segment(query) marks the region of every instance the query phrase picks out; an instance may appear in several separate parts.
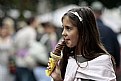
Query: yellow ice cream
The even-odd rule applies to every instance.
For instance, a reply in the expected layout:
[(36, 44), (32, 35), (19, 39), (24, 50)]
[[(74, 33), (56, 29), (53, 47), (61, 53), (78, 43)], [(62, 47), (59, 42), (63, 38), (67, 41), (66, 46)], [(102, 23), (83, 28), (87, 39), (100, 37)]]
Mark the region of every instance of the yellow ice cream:
[(50, 58), (49, 59), (50, 65), (50, 69), (45, 71), (47, 76), (50, 76), (56, 65), (61, 58), (61, 56), (58, 56), (54, 54), (51, 52), (50, 56), (52, 57)]

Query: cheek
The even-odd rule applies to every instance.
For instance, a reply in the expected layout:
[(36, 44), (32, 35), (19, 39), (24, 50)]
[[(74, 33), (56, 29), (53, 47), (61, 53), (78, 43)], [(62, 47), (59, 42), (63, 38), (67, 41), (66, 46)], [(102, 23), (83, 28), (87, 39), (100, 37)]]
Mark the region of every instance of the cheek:
[(78, 34), (75, 34), (71, 36), (71, 42), (73, 46), (76, 46), (78, 41)]
[(75, 35), (72, 40), (73, 40), (73, 43), (77, 44), (78, 39), (78, 35)]

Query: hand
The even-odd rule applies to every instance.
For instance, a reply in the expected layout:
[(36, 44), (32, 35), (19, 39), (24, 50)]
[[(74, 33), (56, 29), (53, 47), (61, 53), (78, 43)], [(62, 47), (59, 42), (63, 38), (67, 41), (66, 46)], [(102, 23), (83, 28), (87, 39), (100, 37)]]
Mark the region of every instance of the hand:
[[(55, 81), (63, 81), (62, 76), (61, 78), (61, 74), (60, 67), (57, 65), (59, 64), (57, 64), (51, 75), (51, 76), (54, 80)], [(47, 68), (49, 71), (50, 67), (48, 67)], [(49, 63), (48, 63), (48, 66), (51, 64)]]

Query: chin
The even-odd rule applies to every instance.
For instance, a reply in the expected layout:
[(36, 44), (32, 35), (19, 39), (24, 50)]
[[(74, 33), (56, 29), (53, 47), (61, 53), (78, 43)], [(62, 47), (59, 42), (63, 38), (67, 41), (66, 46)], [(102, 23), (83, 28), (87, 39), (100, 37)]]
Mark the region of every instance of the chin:
[(69, 45), (67, 43), (67, 47), (72, 48), (75, 46)]

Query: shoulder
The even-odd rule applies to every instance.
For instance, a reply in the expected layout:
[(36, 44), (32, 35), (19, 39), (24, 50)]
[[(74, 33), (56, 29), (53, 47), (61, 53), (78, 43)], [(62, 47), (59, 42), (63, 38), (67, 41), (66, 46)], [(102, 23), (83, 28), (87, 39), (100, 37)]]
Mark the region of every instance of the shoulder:
[(104, 54), (106, 55), (101, 55), (94, 59), (87, 62), (82, 63), (78, 64), (83, 68), (78, 68), (77, 71), (76, 77), (81, 77), (85, 79), (87, 79), (87, 76), (89, 80), (90, 79), (98, 81), (106, 81), (111, 80), (109, 81), (113, 80), (116, 81), (114, 79), (116, 78), (112, 63), (111, 58), (111, 56), (107, 54), (108, 55)]
[(88, 65), (90, 67), (94, 66), (99, 67), (106, 67), (110, 66), (113, 67), (112, 60), (111, 59), (111, 55), (105, 54), (103, 55), (101, 55), (89, 61), (83, 62), (78, 64), (80, 64), (80, 65), (85, 67), (86, 66)]
[(100, 64), (98, 65), (102, 64), (103, 64), (103, 65), (108, 63), (112, 63), (111, 59), (111, 55), (105, 54), (103, 55), (101, 55), (97, 57), (92, 60), (89, 61), (89, 63), (94, 64)]
[(111, 56), (108, 54), (105, 54), (101, 55), (95, 58), (94, 60), (107, 60), (111, 59)]

